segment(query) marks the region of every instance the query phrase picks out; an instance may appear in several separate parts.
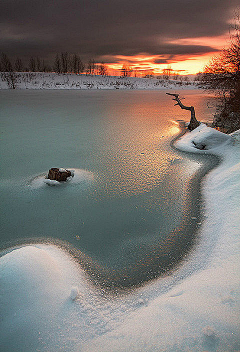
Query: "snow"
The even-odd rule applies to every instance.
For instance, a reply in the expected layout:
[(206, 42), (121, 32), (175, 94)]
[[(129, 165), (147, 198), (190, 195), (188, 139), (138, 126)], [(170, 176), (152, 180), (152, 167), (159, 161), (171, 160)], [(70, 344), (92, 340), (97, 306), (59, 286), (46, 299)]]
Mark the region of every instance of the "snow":
[[(222, 159), (222, 163), (205, 177), (202, 184), (202, 190), (205, 201), (204, 221), (200, 231), (200, 239), (195, 249), (178, 270), (169, 277), (158, 279), (128, 295), (117, 297), (109, 297), (90, 283), (81, 267), (71, 259), (70, 255), (61, 248), (49, 244), (29, 245), (14, 249), (1, 257), (1, 309), (2, 313), (1, 342), (0, 351), (71, 351), (75, 352), (150, 351), (180, 352), (185, 351), (201, 351), (236, 352), (240, 350), (240, 321), (239, 317), (240, 299), (239, 272), (240, 274), (239, 247), (240, 223), (239, 219), (240, 205), (240, 152), (239, 143), (240, 130), (229, 136), (212, 129), (202, 124), (195, 130), (184, 135), (176, 144), (179, 149), (199, 153), (213, 153)], [(193, 142), (206, 144), (206, 149), (198, 150)]]
[(73, 301), (77, 299), (78, 297), (79, 299), (79, 291), (78, 287), (73, 287), (71, 291), (70, 297)]
[(203, 145), (206, 147), (200, 152), (204, 154), (206, 150), (211, 150), (211, 154), (215, 152), (215, 154), (221, 156), (222, 152), (219, 150), (220, 146), (222, 151), (223, 146), (227, 146), (229, 144), (233, 144), (234, 140), (233, 136), (225, 134), (213, 129), (208, 127), (203, 123), (194, 130), (193, 130), (191, 134), (186, 135), (182, 138), (177, 141), (176, 146), (180, 149), (184, 151), (192, 152), (196, 152), (196, 147)]
[[(17, 79), (16, 88), (19, 89), (175, 89), (173, 88), (182, 89), (191, 89), (196, 87), (195, 83), (188, 81), (184, 81), (166, 80), (155, 78), (122, 77), (112, 76), (94, 76), (82, 74), (78, 75), (74, 74), (41, 73), (31, 73), (16, 73)], [(9, 89), (7, 82), (0, 77), (0, 89)]]
[(66, 172), (66, 169), (62, 168), (59, 168), (59, 172)]

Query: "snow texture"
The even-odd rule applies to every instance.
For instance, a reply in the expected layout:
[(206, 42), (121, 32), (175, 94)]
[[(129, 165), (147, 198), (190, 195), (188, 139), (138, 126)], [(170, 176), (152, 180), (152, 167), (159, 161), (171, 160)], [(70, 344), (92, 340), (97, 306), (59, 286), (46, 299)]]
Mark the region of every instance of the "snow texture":
[[(198, 153), (213, 153), (222, 158), (221, 164), (207, 175), (203, 181), (202, 191), (205, 201), (205, 217), (201, 230), (199, 243), (193, 252), (173, 275), (176, 281), (168, 281), (170, 278), (160, 278), (128, 295), (119, 297), (109, 297), (90, 283), (78, 264), (73, 261), (68, 253), (52, 245), (30, 245), (15, 249), (1, 257), (1, 344), (0, 348), (2, 352), (27, 351), (111, 352), (121, 351), (142, 352), (163, 351), (167, 352), (200, 351), (236, 352), (240, 350), (240, 320), (239, 316), (240, 300), (240, 292), (239, 275), (240, 271), (239, 246), (240, 224), (239, 220), (240, 204), (240, 166), (239, 131), (229, 136), (202, 125), (195, 130), (184, 135), (176, 144), (180, 149)], [(192, 141), (206, 144), (207, 150), (198, 150)]]

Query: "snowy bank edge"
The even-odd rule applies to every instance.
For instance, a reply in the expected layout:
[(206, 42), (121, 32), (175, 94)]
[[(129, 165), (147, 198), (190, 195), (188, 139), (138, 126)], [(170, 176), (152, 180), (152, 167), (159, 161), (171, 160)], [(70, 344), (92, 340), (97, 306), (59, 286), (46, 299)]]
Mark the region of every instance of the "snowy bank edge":
[[(50, 89), (59, 90), (63, 89), (68, 90), (78, 89), (76, 90), (113, 89), (118, 89), (122, 90), (129, 89), (149, 90), (174, 89), (198, 89), (196, 82), (183, 82), (167, 80), (155, 78), (126, 77), (112, 76), (95, 76), (80, 74), (82, 75), (71, 74), (43, 73), (37, 72), (33, 73), (29, 72), (30, 73), (17, 73), (16, 89)], [(9, 89), (7, 82), (0, 77), (0, 89)]]

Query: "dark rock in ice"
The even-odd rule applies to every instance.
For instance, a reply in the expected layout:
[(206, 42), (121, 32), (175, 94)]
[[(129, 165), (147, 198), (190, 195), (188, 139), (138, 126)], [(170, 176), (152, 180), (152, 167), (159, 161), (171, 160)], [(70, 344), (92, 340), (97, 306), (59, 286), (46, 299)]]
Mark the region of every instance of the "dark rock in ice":
[(207, 149), (205, 144), (201, 143), (197, 143), (193, 141), (192, 142), (197, 149), (202, 150)]
[(58, 182), (66, 181), (67, 179), (68, 178), (72, 176), (73, 178), (73, 173), (69, 170), (61, 168), (51, 168), (48, 173), (47, 179), (59, 181)]

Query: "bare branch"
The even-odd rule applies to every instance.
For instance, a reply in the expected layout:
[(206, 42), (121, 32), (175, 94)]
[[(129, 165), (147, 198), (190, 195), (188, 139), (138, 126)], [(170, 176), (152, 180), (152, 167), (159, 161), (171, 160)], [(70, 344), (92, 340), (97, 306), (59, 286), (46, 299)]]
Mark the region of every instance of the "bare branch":
[(179, 99), (179, 94), (172, 93), (168, 93), (168, 91), (166, 94), (174, 97), (173, 100), (174, 101), (176, 101), (176, 105), (175, 103), (174, 106), (179, 105), (181, 109), (188, 110), (191, 112), (191, 119), (189, 124), (188, 127), (189, 130), (192, 130), (199, 126), (200, 124), (196, 118), (195, 114), (195, 110), (193, 106), (186, 106), (183, 104), (182, 103), (180, 97)]

